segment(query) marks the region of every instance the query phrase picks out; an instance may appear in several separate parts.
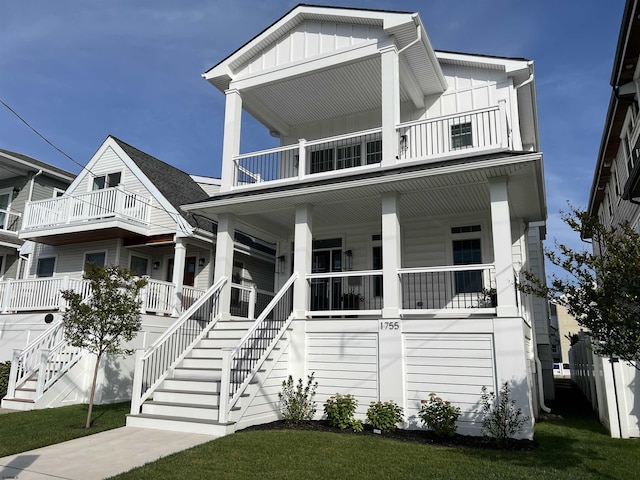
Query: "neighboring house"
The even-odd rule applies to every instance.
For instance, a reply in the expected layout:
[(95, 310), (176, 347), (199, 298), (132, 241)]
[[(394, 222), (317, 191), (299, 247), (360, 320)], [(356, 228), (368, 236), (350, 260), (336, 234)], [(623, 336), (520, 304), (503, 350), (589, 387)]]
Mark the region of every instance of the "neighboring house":
[[(20, 255), (24, 240), (18, 238), (18, 232), (21, 228), (25, 203), (31, 201), (55, 198), (64, 192), (75, 176), (71, 173), (22, 154), (0, 149), (0, 281), (21, 278), (26, 255)], [(4, 285), (0, 283), (1, 293)], [(2, 295), (0, 294), (0, 308)]]
[[(612, 90), (589, 199), (588, 212), (605, 226), (611, 227), (625, 221), (640, 232), (640, 8), (638, 0), (627, 0), (624, 10), (611, 79)], [(640, 372), (614, 359), (595, 358), (588, 360), (594, 364), (595, 372), (587, 368), (582, 371), (591, 378), (587, 384), (595, 385), (594, 406), (598, 409), (601, 420), (610, 431), (613, 437), (640, 437), (640, 414), (638, 406), (640, 395)], [(593, 249), (597, 254), (597, 244)]]
[(570, 376), (570, 365), (569, 354), (572, 342), (572, 338), (576, 338), (582, 329), (574, 317), (569, 314), (568, 309), (564, 306), (551, 303), (549, 304), (551, 323), (553, 326), (554, 336), (551, 338), (554, 364), (554, 375), (566, 376)]
[[(418, 14), (410, 13), (299, 5), (204, 74), (208, 81), (226, 95), (221, 191), (182, 209), (218, 221), (214, 283), (220, 287), (210, 296), (218, 311), (186, 350), (169, 347), (192, 316), (186, 313), (164, 338), (137, 356), (130, 425), (218, 434), (278, 418), (278, 393), (288, 374), (301, 379), (313, 373), (319, 384), (316, 400), (321, 404), (334, 393), (354, 394), (359, 403), (357, 414), (362, 418), (370, 402), (392, 400), (404, 408), (408, 427), (420, 426), (415, 414), (432, 391), (462, 409), (459, 432), (480, 435), (478, 408), (482, 386), (495, 391), (509, 381), (514, 402), (529, 417), (521, 436), (532, 439), (534, 419), (542, 405), (543, 383), (537, 345), (549, 351), (548, 331), (538, 325), (548, 323), (547, 307), (517, 293), (514, 283), (523, 268), (543, 275), (541, 250), (546, 214), (542, 157), (539, 146), (533, 62), (525, 59), (434, 51)], [(276, 297), (239, 342), (228, 342), (226, 333), (234, 299), (228, 282), (234, 271), (229, 256), (237, 229), (255, 234), (277, 245)], [(243, 110), (253, 116), (280, 141), (281, 147), (240, 154)], [(550, 352), (545, 352), (547, 375), (551, 375)]]
[[(217, 225), (208, 218), (182, 210), (180, 205), (205, 199), (219, 189), (219, 180), (191, 175), (153, 157), (110, 135), (62, 195), (45, 199), (35, 199), (26, 203), (18, 238), (34, 242), (25, 267), (24, 279), (5, 281), (0, 318), (5, 326), (0, 345), (0, 353), (4, 360), (12, 358), (11, 349), (20, 349), (14, 356), (14, 364), (32, 363), (20, 376), (20, 382), (35, 382), (36, 352), (43, 348), (52, 349), (62, 339), (57, 320), (66, 306), (59, 291), (70, 288), (89, 295), (88, 282), (82, 279), (85, 263), (92, 262), (100, 266), (117, 265), (149, 279), (142, 296), (144, 335), (139, 335), (136, 346), (145, 347), (169, 326), (177, 316), (197, 301), (211, 286)], [(235, 236), (229, 256), (232, 266), (234, 304), (231, 313), (241, 318), (250, 318), (264, 308), (273, 295), (274, 246), (239, 231)], [(41, 390), (37, 392), (35, 401), (24, 402), (19, 388), (15, 396), (21, 406), (27, 408), (52, 406), (71, 399), (83, 398), (84, 390), (80, 392), (60, 391), (43, 398)], [(105, 385), (114, 395), (101, 397), (103, 401), (127, 398), (130, 394), (130, 377), (124, 360), (116, 373), (119, 378), (128, 376), (129, 386), (118, 389)], [(72, 379), (67, 375), (64, 384), (68, 387)], [(33, 337), (44, 330), (43, 339)], [(76, 368), (76, 374), (81, 376), (82, 368)], [(3, 404), (11, 405), (6, 398)]]

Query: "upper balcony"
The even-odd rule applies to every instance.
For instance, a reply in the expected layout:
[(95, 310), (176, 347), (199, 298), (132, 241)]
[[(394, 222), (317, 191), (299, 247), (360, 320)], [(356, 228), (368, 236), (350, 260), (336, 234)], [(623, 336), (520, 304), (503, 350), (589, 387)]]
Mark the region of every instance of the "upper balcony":
[(16, 212), (13, 212), (9, 210), (0, 208), (0, 231), (7, 232), (11, 232), (15, 233), (19, 230), (19, 226), (21, 214)]
[[(233, 156), (234, 170), (233, 187), (302, 179), (312, 177), (317, 178), (338, 174), (342, 175), (380, 167), (383, 155), (382, 128), (309, 141), (303, 140), (291, 145)], [(397, 155), (394, 162), (386, 163), (399, 166), (413, 162), (433, 162), (455, 157), (479, 155), (512, 149), (504, 101), (497, 106), (424, 120), (402, 123), (396, 127), (395, 136)]]
[(136, 235), (148, 235), (151, 209), (151, 199), (126, 190), (121, 186), (117, 186), (75, 195), (65, 195), (61, 197), (26, 203), (20, 238), (32, 240), (54, 245), (87, 241), (97, 229), (101, 230), (101, 238), (105, 239)]

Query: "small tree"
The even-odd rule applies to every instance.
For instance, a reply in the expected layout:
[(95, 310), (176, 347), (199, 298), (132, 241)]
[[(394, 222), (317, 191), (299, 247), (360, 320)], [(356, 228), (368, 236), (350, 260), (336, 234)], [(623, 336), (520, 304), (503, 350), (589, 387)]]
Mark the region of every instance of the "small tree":
[(71, 290), (62, 291), (62, 296), (68, 303), (68, 308), (63, 317), (65, 339), (72, 346), (83, 348), (96, 355), (96, 360), (85, 428), (90, 428), (94, 396), (99, 365), (104, 354), (124, 355), (133, 353), (133, 350), (124, 348), (121, 344), (132, 340), (141, 327), (139, 291), (147, 284), (146, 280), (136, 277), (130, 272), (115, 266), (99, 267), (89, 262), (85, 267), (84, 278), (90, 282), (90, 296), (85, 299), (79, 294)]
[(546, 298), (555, 303), (564, 306), (580, 325), (591, 333), (596, 340), (592, 345), (595, 353), (604, 356), (617, 356), (638, 369), (640, 364), (640, 236), (627, 222), (608, 229), (584, 211), (572, 207), (569, 212), (562, 212), (563, 221), (583, 238), (592, 238), (593, 251), (576, 251), (563, 244), (556, 245), (558, 251), (545, 251), (547, 258), (555, 265), (566, 271), (571, 277), (562, 280), (553, 274), (550, 286), (530, 272), (523, 272), (527, 282), (518, 286), (521, 291)]

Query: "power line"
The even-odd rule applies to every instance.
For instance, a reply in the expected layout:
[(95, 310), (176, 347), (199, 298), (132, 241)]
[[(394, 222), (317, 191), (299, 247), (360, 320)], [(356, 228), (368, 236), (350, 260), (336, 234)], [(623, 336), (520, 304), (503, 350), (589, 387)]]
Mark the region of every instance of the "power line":
[[(97, 176), (89, 168), (77, 161), (49, 140), (5, 102), (0, 98), (0, 103), (12, 113), (23, 123), (50, 146), (87, 172), (94, 176)], [(157, 206), (149, 204), (149, 207), (162, 211), (167, 214), (177, 223), (178, 219), (174, 217), (176, 214), (169, 211), (161, 205)], [(118, 212), (109, 208), (105, 208), (100, 205), (97, 205), (88, 200), (82, 199), (74, 196), (78, 200), (87, 203), (91, 206), (96, 206), (101, 208), (106, 212), (118, 214)], [(163, 225), (156, 224), (149, 222), (149, 226), (164, 227)]]

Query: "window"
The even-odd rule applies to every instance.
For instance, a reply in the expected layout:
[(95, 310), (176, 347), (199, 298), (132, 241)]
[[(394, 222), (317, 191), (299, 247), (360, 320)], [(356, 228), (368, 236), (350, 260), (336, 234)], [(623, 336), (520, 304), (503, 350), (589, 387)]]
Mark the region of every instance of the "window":
[(366, 164), (368, 165), (376, 163), (380, 163), (382, 159), (382, 140), (371, 141), (366, 143)]
[[(382, 251), (382, 247), (378, 245), (372, 246), (372, 266), (373, 270), (381, 270), (383, 267)], [(374, 291), (374, 296), (379, 297), (383, 296), (383, 289), (382, 284), (383, 280), (382, 276), (374, 276), (374, 283), (373, 287)]]
[(472, 140), (472, 136), (471, 123), (459, 123), (461, 124), (451, 125), (451, 149), (458, 149), (471, 147), (473, 143)]
[(92, 190), (98, 190), (118, 186), (121, 181), (121, 172), (116, 172), (105, 175), (99, 176), (94, 177)]
[(85, 258), (84, 265), (88, 263), (93, 263), (97, 266), (104, 267), (106, 259), (106, 252), (94, 252), (85, 254)]
[[(453, 240), (453, 261), (454, 265), (482, 264), (481, 245), (481, 241), (478, 237), (473, 239)], [(482, 292), (482, 273), (479, 269), (469, 271), (459, 271), (455, 272), (455, 289), (457, 294), (462, 293)]]
[(42, 258), (38, 259), (37, 268), (37, 277), (39, 278), (52, 277), (54, 272), (55, 262), (55, 257), (50, 257), (46, 258)]
[(148, 274), (148, 268), (149, 262), (148, 258), (139, 256), (131, 255), (130, 262), (130, 271), (135, 275), (140, 277)]
[(4, 275), (5, 256), (4, 255), (0, 255), (0, 279), (2, 279)]
[(337, 150), (337, 169), (350, 168), (355, 166), (359, 166), (361, 162), (361, 145), (350, 145), (352, 146), (338, 147)]
[(311, 156), (310, 173), (316, 173), (333, 170), (334, 158), (334, 149), (324, 149), (324, 150), (311, 151)]

